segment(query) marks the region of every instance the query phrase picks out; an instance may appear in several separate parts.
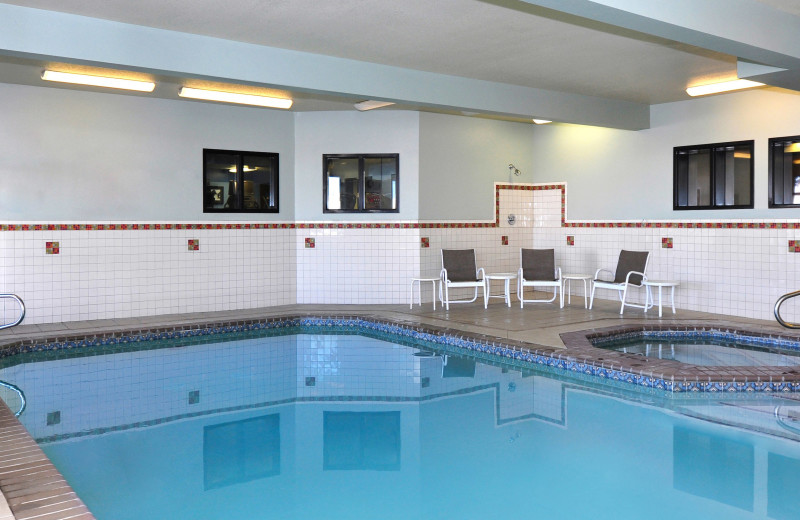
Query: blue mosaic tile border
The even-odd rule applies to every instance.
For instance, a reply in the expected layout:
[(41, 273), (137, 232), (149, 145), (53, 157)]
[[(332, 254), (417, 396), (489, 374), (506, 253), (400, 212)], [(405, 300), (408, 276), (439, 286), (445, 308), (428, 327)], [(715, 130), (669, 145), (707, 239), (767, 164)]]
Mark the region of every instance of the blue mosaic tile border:
[(77, 339), (30, 345), (17, 345), (1, 350), (0, 358), (21, 353), (104, 346), (122, 345), (140, 342), (201, 337), (240, 332), (312, 327), (322, 329), (345, 328), (354, 333), (368, 331), (407, 338), (438, 346), (459, 349), (481, 358), (496, 360), (500, 358), (504, 362), (523, 367), (538, 367), (552, 369), (559, 375), (598, 378), (613, 384), (633, 385), (641, 389), (672, 393), (693, 392), (800, 392), (800, 382), (778, 381), (745, 381), (677, 380), (651, 374), (637, 373), (628, 370), (592, 364), (588, 361), (579, 361), (570, 355), (559, 353), (532, 351), (526, 348), (493, 341), (489, 341), (425, 330), (413, 325), (404, 325), (361, 317), (286, 317), (246, 323), (230, 324), (189, 329), (146, 332), (139, 334)]

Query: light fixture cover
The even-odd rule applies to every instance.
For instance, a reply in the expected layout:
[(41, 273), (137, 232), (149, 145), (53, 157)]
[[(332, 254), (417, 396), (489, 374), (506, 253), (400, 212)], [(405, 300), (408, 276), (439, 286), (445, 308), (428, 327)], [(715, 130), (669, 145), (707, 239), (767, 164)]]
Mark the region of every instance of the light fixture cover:
[(690, 96), (699, 96), (749, 88), (764, 86), (764, 83), (763, 83), (742, 79), (735, 80), (717, 83), (703, 85), (687, 88), (686, 91)]
[(360, 111), (366, 111), (396, 104), (392, 102), (379, 101), (375, 100), (366, 100), (355, 104), (354, 105), (355, 108)]
[(42, 74), (42, 79), (48, 81), (53, 81), (93, 86), (131, 90), (146, 92), (152, 92), (155, 86), (154, 82), (116, 78), (83, 74), (61, 72), (49, 70), (45, 70)]
[(290, 99), (269, 97), (265, 96), (201, 89), (186, 87), (181, 87), (179, 94), (181, 97), (211, 101), (242, 104), (274, 108), (287, 109), (291, 107), (294, 102)]
[(533, 123), (539, 125), (552, 123), (552, 121), (550, 120), (538, 119), (534, 118), (533, 120), (532, 118)]

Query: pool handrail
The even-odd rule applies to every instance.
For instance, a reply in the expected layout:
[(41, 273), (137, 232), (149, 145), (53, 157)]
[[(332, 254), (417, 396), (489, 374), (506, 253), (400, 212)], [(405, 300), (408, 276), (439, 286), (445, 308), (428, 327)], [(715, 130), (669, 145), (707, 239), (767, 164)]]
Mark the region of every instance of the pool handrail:
[(7, 388), (12, 390), (18, 394), (21, 400), (20, 409), (14, 414), (17, 418), (22, 414), (26, 407), (27, 402), (24, 393), (20, 388), (13, 384), (0, 380), (0, 386)]
[(800, 329), (800, 324), (787, 322), (781, 317), (780, 312), (780, 308), (783, 303), (787, 300), (800, 295), (800, 290), (788, 293), (781, 296), (777, 301), (774, 308), (774, 313), (775, 317), (779, 324), (786, 328), (793, 329)]
[(782, 405), (777, 405), (774, 410), (774, 416), (778, 424), (785, 429), (797, 435), (800, 435), (800, 425), (796, 425), (788, 423), (784, 418), (784, 414), (782, 412)]
[(0, 299), (12, 299), (16, 301), (20, 306), (21, 311), (19, 317), (13, 322), (5, 324), (0, 325), (0, 330), (13, 327), (17, 325), (22, 322), (25, 316), (25, 311), (26, 311), (24, 303), (20, 297), (14, 294), (7, 293), (9, 294), (0, 294)]

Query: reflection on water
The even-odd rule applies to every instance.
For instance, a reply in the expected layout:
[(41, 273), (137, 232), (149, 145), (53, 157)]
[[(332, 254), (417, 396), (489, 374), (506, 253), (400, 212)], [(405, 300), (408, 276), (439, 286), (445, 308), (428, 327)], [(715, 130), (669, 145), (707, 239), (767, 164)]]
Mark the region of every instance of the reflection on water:
[[(354, 519), (529, 518), (567, 519), (594, 518), (660, 518), (800, 519), (800, 442), (772, 416), (779, 402), (789, 415), (798, 409), (798, 402), (765, 396), (674, 396), (594, 383), (579, 376), (533, 367), (483, 364), (468, 356), (428, 349), (434, 355), (419, 355), (418, 349), (358, 336), (299, 335), (25, 363), (0, 370), (0, 377), (24, 388), (31, 404), (20, 418), (100, 520), (155, 519)], [(60, 422), (48, 425), (46, 419), (57, 411)]]
[(280, 474), (280, 414), (270, 414), (264, 416), (212, 425), (204, 426), (203, 456), (204, 481), (206, 490), (254, 480)]

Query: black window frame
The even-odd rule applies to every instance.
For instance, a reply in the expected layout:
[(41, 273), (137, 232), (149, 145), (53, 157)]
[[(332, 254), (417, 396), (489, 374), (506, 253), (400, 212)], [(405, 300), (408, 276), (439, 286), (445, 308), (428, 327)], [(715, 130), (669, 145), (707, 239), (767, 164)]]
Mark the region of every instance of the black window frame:
[[(323, 208), (323, 213), (349, 213), (353, 214), (372, 213), (399, 213), (400, 203), (400, 176), (399, 153), (380, 153), (376, 154), (323, 154), (322, 160), (323, 198), (322, 202)], [(358, 171), (359, 169), (359, 194), (358, 201), (359, 209), (328, 209), (327, 205), (328, 197), (328, 188), (327, 167), (329, 159), (352, 159), (357, 157), (359, 160)], [(365, 199), (366, 191), (366, 177), (365, 173), (364, 160), (369, 158), (394, 159), (396, 167), (396, 186), (395, 191), (396, 207), (392, 209), (366, 209)]]
[[(674, 147), (673, 152), (673, 210), (677, 211), (698, 210), (715, 210), (748, 209), (754, 208), (754, 184), (755, 140), (750, 140), (706, 144)], [(749, 176), (749, 204), (718, 205), (716, 201), (717, 195), (717, 181), (715, 172), (716, 160), (714, 151), (721, 148), (736, 147), (748, 146), (750, 153)], [(679, 165), (678, 158), (679, 154), (691, 151), (700, 151), (707, 149), (709, 153), (710, 197), (710, 205), (679, 205)]]
[[(275, 152), (263, 152), (217, 149), (209, 149), (203, 148), (203, 202), (203, 213), (233, 213), (237, 214), (242, 213), (246, 214), (261, 213), (279, 213), (279, 192), (280, 164), (279, 153)], [(237, 207), (231, 208), (211, 208), (207, 207), (206, 203), (208, 180), (208, 172), (206, 168), (207, 157), (212, 154), (231, 155), (236, 157), (236, 181), (240, 187), (244, 187), (244, 156), (250, 156), (265, 157), (275, 160), (274, 191), (275, 205), (267, 208), (244, 208), (244, 189), (237, 189)]]
[[(769, 190), (768, 199), (768, 208), (800, 208), (800, 204), (779, 202), (774, 201), (778, 198), (783, 199), (786, 194), (785, 192), (780, 194), (780, 197), (776, 197), (776, 182), (784, 182), (784, 176), (782, 171), (780, 175), (775, 175), (775, 168), (777, 160), (774, 151), (776, 144), (781, 143), (790, 142), (800, 144), (800, 135), (792, 136), (771, 138), (767, 141), (769, 149), (768, 154), (768, 186)], [(781, 158), (785, 157), (786, 154), (781, 154)]]

